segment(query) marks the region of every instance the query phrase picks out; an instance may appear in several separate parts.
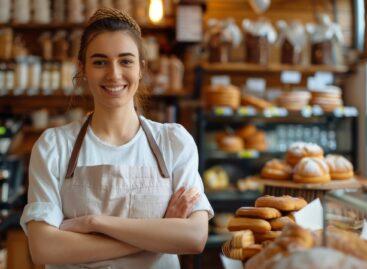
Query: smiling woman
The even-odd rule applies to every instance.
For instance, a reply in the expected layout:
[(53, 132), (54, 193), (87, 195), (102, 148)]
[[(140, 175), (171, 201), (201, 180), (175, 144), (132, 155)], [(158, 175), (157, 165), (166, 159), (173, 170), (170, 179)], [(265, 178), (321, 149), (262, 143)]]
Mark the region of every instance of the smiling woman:
[(29, 239), (29, 245), (33, 261), (38, 264), (47, 264), (47, 268), (112, 268), (180, 268), (177, 254), (200, 253), (204, 248), (208, 232), (208, 220), (214, 213), (204, 193), (202, 181), (198, 172), (198, 157), (196, 145), (190, 134), (180, 124), (162, 124), (148, 120), (137, 112), (140, 91), (139, 86), (145, 64), (142, 48), (140, 27), (126, 14), (113, 9), (100, 9), (92, 16), (82, 37), (79, 55), (79, 73), (76, 81), (92, 93), (94, 102), (94, 111), (82, 120), (63, 126), (46, 130), (36, 143), (32, 151), (29, 169), (28, 203), (24, 209), (21, 224)]

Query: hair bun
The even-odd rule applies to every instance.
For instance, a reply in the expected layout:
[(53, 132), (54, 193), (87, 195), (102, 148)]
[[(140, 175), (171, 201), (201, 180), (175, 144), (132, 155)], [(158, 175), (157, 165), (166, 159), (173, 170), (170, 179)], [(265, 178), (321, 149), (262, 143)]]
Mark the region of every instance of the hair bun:
[(126, 12), (113, 8), (99, 8), (89, 19), (87, 23), (87, 27), (94, 23), (94, 22), (105, 19), (115, 19), (128, 24), (129, 26), (141, 36), (141, 29), (137, 22)]

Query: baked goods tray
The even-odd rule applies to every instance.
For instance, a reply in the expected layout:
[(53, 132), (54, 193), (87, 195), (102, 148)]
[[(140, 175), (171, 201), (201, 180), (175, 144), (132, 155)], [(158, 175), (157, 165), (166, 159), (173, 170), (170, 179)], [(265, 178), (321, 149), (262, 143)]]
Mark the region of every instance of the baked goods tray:
[(310, 202), (317, 198), (323, 198), (326, 192), (331, 190), (344, 189), (358, 189), (363, 185), (355, 178), (344, 180), (332, 181), (328, 183), (322, 183), (324, 184), (317, 183), (311, 184), (297, 183), (290, 181), (285, 181), (264, 179), (257, 177), (250, 179), (260, 184), (264, 185), (264, 190), (263, 194), (268, 195), (278, 196), (287, 195), (303, 197), (306, 201)]
[(259, 177), (254, 177), (250, 179), (265, 186), (281, 187), (288, 188), (299, 189), (322, 190), (348, 189), (356, 189), (361, 187), (361, 183), (355, 178), (354, 177), (350, 179), (342, 180), (334, 180), (330, 182), (326, 183), (296, 183), (292, 181), (286, 181), (266, 179), (263, 179)]

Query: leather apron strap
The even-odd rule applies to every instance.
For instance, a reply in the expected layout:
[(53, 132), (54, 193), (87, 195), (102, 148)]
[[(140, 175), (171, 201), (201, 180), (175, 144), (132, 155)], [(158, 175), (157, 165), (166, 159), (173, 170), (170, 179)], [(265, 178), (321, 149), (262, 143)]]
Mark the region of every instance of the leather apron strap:
[(76, 168), (80, 150), (87, 130), (92, 118), (92, 114), (93, 113), (89, 114), (86, 120), (82, 126), (79, 132), (72, 151), (70, 159), (68, 165), (67, 172), (65, 177), (66, 179), (71, 178), (73, 177), (75, 168)]
[[(73, 177), (74, 173), (77, 163), (79, 155), (80, 150), (85, 136), (89, 125), (91, 121), (93, 113), (91, 113), (86, 120), (82, 126), (79, 132), (72, 151), (70, 159), (68, 165), (67, 172), (65, 178), (67, 179)], [(138, 116), (140, 123), (148, 141), (148, 143), (154, 155), (159, 167), (160, 173), (162, 177), (169, 178), (170, 176), (162, 154), (149, 128), (142, 118)]]

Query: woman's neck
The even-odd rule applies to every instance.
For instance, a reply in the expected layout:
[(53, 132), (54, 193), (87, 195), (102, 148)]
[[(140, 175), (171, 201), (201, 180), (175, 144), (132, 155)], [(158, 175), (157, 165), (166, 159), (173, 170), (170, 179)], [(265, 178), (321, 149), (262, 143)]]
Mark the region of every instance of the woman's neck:
[(93, 116), (91, 123), (91, 127), (95, 135), (99, 137), (102, 140), (112, 145), (119, 146), (125, 144), (131, 140), (135, 136), (139, 129), (140, 125), (139, 119), (137, 114), (132, 103), (123, 107), (116, 109), (106, 109), (100, 106), (96, 106), (94, 111)]

